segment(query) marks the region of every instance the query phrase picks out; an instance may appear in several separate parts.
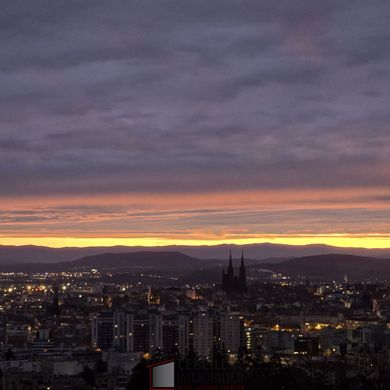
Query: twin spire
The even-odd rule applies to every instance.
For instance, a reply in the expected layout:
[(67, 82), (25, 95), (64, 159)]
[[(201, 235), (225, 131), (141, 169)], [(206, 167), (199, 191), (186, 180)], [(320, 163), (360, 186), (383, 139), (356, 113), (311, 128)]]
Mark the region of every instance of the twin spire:
[(222, 280), (222, 287), (223, 291), (230, 293), (234, 292), (239, 293), (246, 291), (246, 272), (243, 251), (241, 257), (241, 264), (239, 268), (239, 272), (237, 276), (234, 275), (234, 269), (233, 265), (232, 254), (230, 250), (228, 269), (226, 273), (223, 269)]
[[(233, 267), (232, 258), (232, 253), (230, 249), (229, 263), (229, 267)], [(240, 267), (245, 267), (244, 261), (244, 257), (243, 252), (242, 250), (241, 258), (241, 262)]]

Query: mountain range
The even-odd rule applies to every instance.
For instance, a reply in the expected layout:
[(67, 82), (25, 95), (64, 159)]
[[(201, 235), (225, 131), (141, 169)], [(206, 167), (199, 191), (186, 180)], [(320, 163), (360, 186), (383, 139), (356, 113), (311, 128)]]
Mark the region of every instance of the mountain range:
[[(219, 282), (222, 267), (227, 267), (227, 259), (212, 259), (204, 260), (175, 251), (142, 251), (138, 252), (108, 253), (86, 256), (76, 260), (53, 263), (17, 263), (0, 265), (0, 272), (38, 272), (89, 271), (95, 268), (101, 271), (112, 272), (116, 274), (138, 273), (144, 272), (183, 277), (190, 281), (196, 281)], [(323, 255), (306, 256), (276, 261), (267, 261), (246, 260), (247, 274), (251, 279), (269, 277), (271, 273), (281, 274), (288, 277), (330, 281), (335, 280), (339, 281), (347, 277), (349, 281), (377, 280), (390, 280), (390, 259), (342, 254), (327, 254)], [(237, 257), (234, 261), (235, 267), (240, 263)]]
[(390, 258), (390, 249), (344, 248), (318, 244), (314, 245), (305, 245), (299, 246), (268, 243), (240, 245), (227, 244), (210, 246), (182, 246), (144, 247), (139, 246), (135, 247), (118, 246), (108, 247), (89, 247), (83, 248), (75, 247), (53, 248), (38, 246), (0, 246), (0, 265), (23, 263), (56, 263), (76, 260), (88, 256), (98, 255), (104, 253), (123, 253), (147, 251), (148, 252), (179, 252), (188, 256), (203, 260), (214, 259), (227, 259), (231, 250), (234, 257), (239, 257), (242, 250), (246, 258), (261, 261), (270, 262), (270, 258), (274, 262), (299, 257), (322, 255), (332, 253), (371, 257), (386, 258)]

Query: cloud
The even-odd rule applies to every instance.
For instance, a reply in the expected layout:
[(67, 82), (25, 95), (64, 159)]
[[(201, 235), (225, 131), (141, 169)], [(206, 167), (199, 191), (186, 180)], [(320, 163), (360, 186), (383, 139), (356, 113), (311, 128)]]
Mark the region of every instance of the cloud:
[[(205, 238), (209, 235), (244, 238), (250, 236), (274, 234), (279, 235), (322, 234), (367, 234), (386, 233), (389, 228), (389, 208), (379, 208), (368, 210), (364, 208), (320, 208), (276, 209), (272, 210), (232, 208), (203, 209), (157, 210), (153, 209), (134, 212), (125, 208), (119, 208), (115, 211), (109, 210), (87, 208), (80, 206), (76, 209), (62, 208), (58, 209), (52, 208), (47, 209), (0, 212), (0, 235), (13, 237), (22, 235), (35, 236), (65, 236), (88, 237), (92, 235), (96, 237), (146, 237), (164, 235), (168, 237), (192, 235)], [(306, 221), (303, 229), (301, 221)]]
[[(390, 5), (385, 2), (370, 4), (366, 2), (258, 1), (146, 1), (132, 2), (115, 0), (109, 4), (102, 1), (0, 1), (2, 11), (0, 18), (0, 105), (0, 196), (21, 199), (27, 196), (76, 197), (81, 194), (184, 194), (264, 190), (365, 188), (369, 191), (390, 185), (389, 93), (390, 89), (389, 27)], [(55, 217), (45, 211), (40, 217), (35, 214), (6, 217), (7, 225), (50, 220)], [(249, 226), (257, 216), (255, 208), (246, 220)], [(210, 212), (201, 217), (202, 224), (211, 223)], [(95, 210), (96, 214), (112, 216), (108, 210)], [(56, 215), (74, 215), (69, 209)], [(245, 221), (243, 213), (237, 224)], [(367, 212), (367, 222), (373, 216)]]

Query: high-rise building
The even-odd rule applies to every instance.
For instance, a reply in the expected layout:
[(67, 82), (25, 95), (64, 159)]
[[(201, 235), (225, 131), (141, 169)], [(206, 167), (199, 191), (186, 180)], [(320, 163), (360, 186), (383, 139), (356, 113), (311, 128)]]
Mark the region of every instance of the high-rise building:
[(112, 343), (112, 347), (121, 352), (152, 352), (157, 349), (162, 349), (167, 352), (179, 351), (180, 354), (184, 355), (188, 352), (189, 344), (189, 317), (185, 315), (170, 312), (162, 314), (157, 311), (143, 311), (130, 313), (121, 311), (113, 312), (112, 330), (113, 332)]
[(213, 348), (213, 344), (214, 338), (213, 339), (214, 331), (213, 333), (214, 325), (214, 319), (209, 314), (203, 313), (193, 318), (193, 348), (195, 353), (200, 357), (205, 357), (209, 356)]
[(159, 313), (154, 313), (149, 315), (149, 338), (150, 342), (149, 347), (149, 352), (152, 352), (159, 349), (163, 349), (163, 330), (162, 315)]
[(132, 327), (133, 331), (132, 349), (130, 349), (130, 352), (147, 352), (151, 349), (149, 348), (150, 342), (149, 320), (149, 316), (146, 312), (145, 314), (134, 314), (133, 319)]
[(114, 323), (113, 314), (111, 311), (101, 313), (92, 320), (92, 344), (95, 348), (106, 349), (112, 347), (113, 343), (113, 321)]
[(178, 321), (179, 325), (178, 340), (178, 348), (179, 352), (182, 356), (187, 354), (189, 350), (189, 344), (190, 324), (190, 320), (188, 316), (184, 315), (179, 315)]
[(53, 289), (54, 294), (53, 299), (53, 314), (58, 315), (60, 314), (59, 297), (58, 287), (56, 284)]
[(113, 312), (113, 346), (118, 350), (122, 352), (129, 352), (133, 351), (133, 315), (125, 312)]
[(169, 352), (173, 352), (178, 350), (179, 344), (179, 316), (175, 313), (168, 313), (163, 316), (163, 347), (164, 351)]
[(150, 351), (150, 316), (146, 313), (139, 313), (115, 312), (113, 316), (114, 317), (113, 324), (113, 347), (123, 352), (140, 352), (145, 353)]
[(244, 326), (243, 321), (240, 317), (232, 315), (225, 315), (220, 318), (220, 345), (229, 353), (238, 353), (243, 341), (243, 334)]

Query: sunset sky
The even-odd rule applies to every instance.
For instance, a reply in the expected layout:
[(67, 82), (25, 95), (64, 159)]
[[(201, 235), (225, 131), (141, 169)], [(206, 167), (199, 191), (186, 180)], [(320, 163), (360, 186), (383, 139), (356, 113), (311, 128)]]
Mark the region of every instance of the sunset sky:
[(390, 247), (390, 1), (241, 0), (187, 0), (134, 1), (66, 0), (50, 1), (0, 0), (0, 244), (33, 244), (54, 246), (195, 244), (269, 242), (294, 244), (323, 243), (343, 246)]

